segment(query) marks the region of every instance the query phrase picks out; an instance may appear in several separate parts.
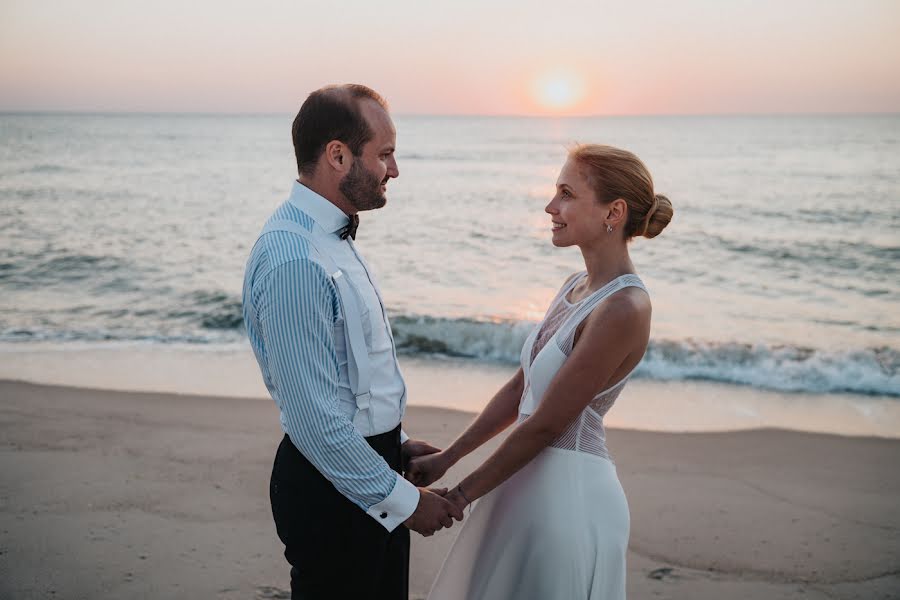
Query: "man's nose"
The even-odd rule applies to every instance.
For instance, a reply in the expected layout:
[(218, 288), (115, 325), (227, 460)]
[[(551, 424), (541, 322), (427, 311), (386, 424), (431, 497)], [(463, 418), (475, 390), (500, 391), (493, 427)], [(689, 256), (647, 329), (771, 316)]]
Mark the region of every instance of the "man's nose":
[(392, 178), (397, 178), (399, 175), (399, 169), (396, 160), (392, 157), (388, 165), (387, 175)]

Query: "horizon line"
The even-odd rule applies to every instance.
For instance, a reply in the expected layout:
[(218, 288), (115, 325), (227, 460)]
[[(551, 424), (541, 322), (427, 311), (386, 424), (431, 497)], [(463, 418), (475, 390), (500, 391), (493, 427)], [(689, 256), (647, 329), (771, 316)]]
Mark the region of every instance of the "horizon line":
[[(865, 112), (839, 111), (805, 112), (714, 112), (706, 113), (696, 112), (674, 113), (601, 113), (559, 115), (526, 113), (457, 113), (393, 112), (391, 116), (405, 118), (415, 117), (430, 118), (492, 118), (529, 119), (573, 119), (618, 118), (709, 117), (819, 117), (870, 116), (874, 117), (895, 116), (900, 115), (900, 110), (881, 112), (877, 111)], [(111, 110), (93, 109), (86, 110), (76, 109), (0, 109), (0, 115), (65, 115), (88, 116), (242, 116), (250, 117), (282, 116), (295, 114), (293, 112), (271, 111), (228, 111), (132, 110), (115, 109)]]

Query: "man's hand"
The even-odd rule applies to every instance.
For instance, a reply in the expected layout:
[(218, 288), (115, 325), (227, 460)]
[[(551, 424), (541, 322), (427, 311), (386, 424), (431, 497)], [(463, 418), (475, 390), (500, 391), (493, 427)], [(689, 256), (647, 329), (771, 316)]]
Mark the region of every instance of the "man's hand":
[(451, 462), (443, 452), (438, 452), (411, 458), (406, 468), (405, 477), (416, 486), (428, 486), (440, 479), (451, 465)]
[[(440, 449), (432, 446), (426, 442), (418, 440), (408, 439), (401, 447), (403, 469), (404, 473), (408, 468), (410, 459), (421, 456), (425, 456), (435, 453), (440, 452)], [(424, 486), (425, 484), (419, 484)]]
[(447, 489), (431, 490), (419, 487), (420, 499), (415, 511), (403, 524), (409, 528), (426, 537), (432, 536), (434, 532), (446, 527), (452, 526), (453, 520), (462, 521), (464, 513), (459, 508), (444, 498), (443, 494), (447, 493)]

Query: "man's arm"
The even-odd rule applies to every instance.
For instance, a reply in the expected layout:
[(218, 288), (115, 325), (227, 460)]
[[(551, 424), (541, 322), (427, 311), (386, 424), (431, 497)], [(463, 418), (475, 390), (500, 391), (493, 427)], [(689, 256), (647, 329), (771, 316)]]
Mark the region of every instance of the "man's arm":
[(337, 296), (332, 282), (323, 268), (312, 260), (299, 259), (277, 266), (262, 284), (267, 287), (259, 297), (258, 310), (268, 365), (288, 435), (298, 449), (339, 491), (390, 531), (411, 517), (420, 499), (420, 491), (396, 473), (369, 445), (338, 406), (338, 362), (333, 339), (333, 318)]

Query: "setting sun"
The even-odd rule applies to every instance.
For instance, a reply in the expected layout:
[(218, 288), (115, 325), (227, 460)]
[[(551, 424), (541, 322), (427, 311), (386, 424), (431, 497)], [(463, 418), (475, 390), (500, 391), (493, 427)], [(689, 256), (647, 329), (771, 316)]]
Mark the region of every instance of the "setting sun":
[(532, 91), (535, 101), (543, 108), (554, 111), (563, 111), (573, 108), (585, 97), (585, 84), (583, 78), (572, 72), (558, 70), (541, 74), (533, 82)]

